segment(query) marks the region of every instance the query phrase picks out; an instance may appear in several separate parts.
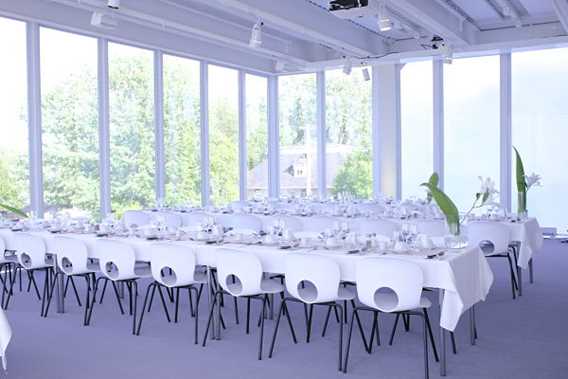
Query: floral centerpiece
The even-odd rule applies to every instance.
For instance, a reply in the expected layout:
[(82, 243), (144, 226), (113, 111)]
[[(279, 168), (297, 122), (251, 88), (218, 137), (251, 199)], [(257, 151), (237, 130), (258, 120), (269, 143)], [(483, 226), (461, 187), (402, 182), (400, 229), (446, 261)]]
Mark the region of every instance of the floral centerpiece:
[(528, 190), (534, 186), (541, 186), (541, 177), (533, 172), (530, 176), (525, 175), (524, 166), (518, 150), (515, 147), (514, 149), (516, 157), (516, 182), (518, 194), (518, 215), (525, 217), (527, 214), (527, 194)]

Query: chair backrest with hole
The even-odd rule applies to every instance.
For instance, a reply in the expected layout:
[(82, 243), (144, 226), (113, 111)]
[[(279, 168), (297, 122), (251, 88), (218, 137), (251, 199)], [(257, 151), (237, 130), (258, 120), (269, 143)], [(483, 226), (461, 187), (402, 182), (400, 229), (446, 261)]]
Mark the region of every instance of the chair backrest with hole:
[(129, 245), (119, 241), (108, 239), (101, 239), (96, 241), (94, 248), (99, 259), (100, 270), (105, 276), (112, 280), (123, 280), (132, 279), (138, 277), (135, 272), (136, 257), (134, 249)]
[(179, 245), (164, 243), (160, 243), (152, 245), (151, 270), (154, 280), (163, 285), (169, 287), (186, 286), (195, 283), (194, 272), (195, 274), (196, 257), (191, 248)]
[(356, 265), (356, 281), (358, 297), (361, 303), (384, 312), (389, 312), (404, 311), (419, 308), (424, 281), (422, 269), (415, 263), (398, 259), (386, 258), (371, 258), (358, 261)]
[(170, 212), (154, 212), (153, 214), (152, 212), (153, 220), (155, 220), (159, 217), (162, 217), (167, 227), (172, 229), (176, 229), (182, 225), (183, 221), (180, 215)]
[(359, 220), (353, 223), (353, 230), (363, 234), (375, 234), (389, 239), (393, 237), (394, 232), (401, 229), (400, 225), (392, 221), (386, 220)]
[(88, 269), (88, 248), (84, 241), (78, 239), (66, 237), (56, 237), (53, 241), (53, 245), (54, 251), (57, 255), (58, 266), (66, 275), (75, 275), (87, 273), (92, 271)]
[(43, 238), (29, 233), (14, 233), (14, 244), (16, 248), (19, 263), (26, 269), (36, 269), (51, 266), (46, 263), (47, 246)]
[(183, 226), (192, 227), (198, 227), (202, 225), (207, 217), (209, 217), (206, 213), (200, 212), (196, 212), (192, 213), (184, 213), (180, 214), (181, 219), (182, 217), (182, 222)]
[(418, 233), (426, 235), (430, 237), (442, 237), (448, 235), (448, 228), (446, 222), (442, 220), (421, 220), (416, 223), (416, 229)]
[(511, 239), (510, 229), (502, 223), (490, 221), (476, 221), (468, 223), (467, 227), (468, 245), (480, 247), (483, 243), (488, 242), (492, 243), (494, 250), (488, 254), (507, 253)]
[(130, 210), (123, 213), (122, 221), (124, 226), (129, 227), (135, 225), (139, 227), (143, 226), (148, 225), (152, 222), (152, 216), (148, 212), (136, 210)]
[(262, 221), (257, 217), (252, 215), (244, 214), (223, 214), (216, 217), (216, 222), (220, 224), (225, 228), (231, 228), (234, 230), (249, 230), (259, 233), (262, 229)]
[(294, 297), (307, 303), (319, 303), (333, 301), (337, 300), (340, 282), (340, 270), (338, 264), (334, 261), (328, 258), (322, 256), (303, 254), (291, 254), (286, 257), (285, 274), (286, 287), (289, 293)]
[(217, 273), (220, 286), (226, 291), (235, 296), (246, 296), (260, 294), (262, 293), (261, 284), (263, 273), (261, 262), (254, 254), (228, 249), (220, 249), (217, 254)]
[(307, 218), (303, 221), (302, 220), (303, 226), (303, 230), (301, 231), (308, 232), (315, 232), (319, 233), (323, 232), (327, 229), (332, 229), (338, 220), (334, 218), (326, 216), (314, 216)]

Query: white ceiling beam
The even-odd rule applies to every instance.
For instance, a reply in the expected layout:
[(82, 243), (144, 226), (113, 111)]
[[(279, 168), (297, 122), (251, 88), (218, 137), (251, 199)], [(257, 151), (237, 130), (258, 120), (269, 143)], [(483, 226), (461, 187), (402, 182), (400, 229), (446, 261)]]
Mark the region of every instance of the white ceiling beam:
[(475, 43), (475, 27), (454, 14), (445, 7), (434, 1), (412, 0), (389, 0), (388, 5), (423, 27), (433, 34), (438, 35), (452, 45), (470, 45)]
[(51, 1), (29, 0), (17, 0), (19, 1), (0, 2), (0, 15), (19, 18), (28, 21), (34, 21), (43, 26), (52, 27), (96, 37), (105, 37), (112, 41), (131, 44), (150, 49), (160, 49), (166, 52), (197, 59), (206, 59), (211, 62), (262, 74), (270, 74), (274, 72), (274, 60), (254, 55), (231, 47), (221, 48), (217, 45), (190, 36), (157, 29), (150, 29), (134, 23), (126, 22), (121, 23), (116, 29), (110, 30), (95, 27), (90, 24), (92, 12), (87, 9), (70, 7)]
[[(330, 47), (358, 57), (374, 56), (383, 54), (387, 51), (387, 47), (380, 36), (344, 20), (340, 20), (329, 12), (308, 3), (304, 0), (289, 0), (283, 1), (269, 0), (207, 0), (206, 2), (211, 4), (215, 2), (241, 12), (262, 18), (267, 26), (276, 28), (323, 44)], [(196, 0), (202, 2), (206, 0)]]
[(564, 29), (564, 31), (568, 33), (568, 1), (566, 0), (552, 0), (552, 3), (555, 11)]

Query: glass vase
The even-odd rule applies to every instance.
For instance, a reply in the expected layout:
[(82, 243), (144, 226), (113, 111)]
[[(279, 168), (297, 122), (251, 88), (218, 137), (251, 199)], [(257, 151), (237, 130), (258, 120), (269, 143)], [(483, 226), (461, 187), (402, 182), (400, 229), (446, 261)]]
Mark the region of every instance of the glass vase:
[(524, 192), (518, 192), (518, 208), (517, 213), (519, 218), (524, 219), (526, 219), (528, 214), (527, 209), (527, 196), (526, 191), (522, 191)]
[(461, 249), (467, 246), (467, 239), (461, 234), (460, 223), (450, 223), (448, 225), (450, 233), (445, 239), (445, 247), (452, 249)]

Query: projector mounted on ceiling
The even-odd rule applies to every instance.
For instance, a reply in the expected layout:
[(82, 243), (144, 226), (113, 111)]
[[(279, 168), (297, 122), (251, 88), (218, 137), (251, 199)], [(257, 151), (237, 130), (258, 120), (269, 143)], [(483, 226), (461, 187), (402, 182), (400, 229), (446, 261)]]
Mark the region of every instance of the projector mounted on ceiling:
[(346, 10), (354, 8), (359, 8), (368, 6), (368, 4), (369, 0), (331, 0), (329, 6), (329, 10), (331, 11)]

